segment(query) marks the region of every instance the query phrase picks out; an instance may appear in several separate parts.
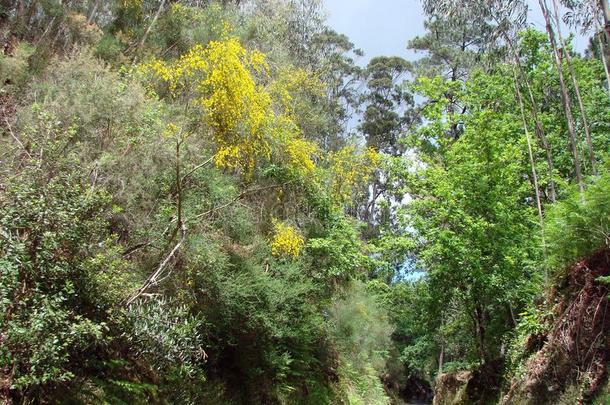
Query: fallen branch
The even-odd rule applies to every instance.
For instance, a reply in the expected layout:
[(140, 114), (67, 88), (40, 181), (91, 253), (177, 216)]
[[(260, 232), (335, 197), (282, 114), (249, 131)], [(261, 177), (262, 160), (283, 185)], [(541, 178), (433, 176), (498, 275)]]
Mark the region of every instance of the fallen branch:
[(173, 258), (184, 243), (186, 238), (186, 225), (184, 223), (180, 224), (181, 237), (177, 244), (173, 248), (170, 252), (159, 265), (155, 271), (151, 274), (140, 288), (126, 301), (125, 305), (129, 306), (153, 285), (156, 285), (158, 282), (158, 278), (162, 275), (172, 258)]
[(168, 231), (175, 218), (170, 221), (170, 223), (161, 234), (161, 235), (156, 238), (149, 240), (145, 242), (141, 242), (126, 248), (121, 254), (123, 255), (121, 256), (127, 256), (138, 250), (151, 245), (155, 242), (161, 239)]

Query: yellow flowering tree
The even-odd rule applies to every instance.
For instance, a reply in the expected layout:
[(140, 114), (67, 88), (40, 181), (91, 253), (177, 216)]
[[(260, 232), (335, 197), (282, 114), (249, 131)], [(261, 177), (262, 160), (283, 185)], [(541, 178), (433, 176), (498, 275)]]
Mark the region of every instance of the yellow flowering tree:
[(249, 52), (242, 47), (237, 38), (225, 37), (219, 41), (211, 41), (207, 47), (196, 45), (176, 61), (168, 63), (157, 59), (141, 68), (145, 71), (151, 71), (168, 86), (171, 96), (177, 97), (186, 93), (195, 94), (195, 103), (203, 108), (205, 122), (212, 128), (214, 140), (218, 148), (215, 158), (216, 166), (242, 170), (246, 175), (251, 175), (257, 157), (270, 157), (270, 147), (266, 135), (274, 123), (274, 115), (271, 106), (271, 98), (264, 88), (255, 82), (253, 73), (265, 72), (267, 68), (264, 55), (256, 51)]
[(307, 175), (315, 166), (311, 157), (316, 151), (316, 145), (302, 138), (300, 130), (293, 120), (293, 112), (289, 106), (290, 89), (284, 84), (271, 85), (272, 91), (283, 94), (279, 99), (282, 105), (276, 114), (272, 93), (254, 80), (258, 76), (268, 79), (269, 71), (264, 54), (255, 50), (250, 52), (242, 46), (237, 38), (224, 34), (222, 40), (210, 42), (206, 47), (197, 44), (176, 61), (170, 62), (155, 60), (140, 67), (141, 72), (151, 74), (165, 85), (171, 97), (193, 97), (196, 105), (202, 107), (205, 123), (211, 128), (217, 149), (214, 160), (218, 167), (240, 170), (246, 177), (250, 177), (259, 159), (270, 159), (274, 149), (284, 162), (297, 171)]

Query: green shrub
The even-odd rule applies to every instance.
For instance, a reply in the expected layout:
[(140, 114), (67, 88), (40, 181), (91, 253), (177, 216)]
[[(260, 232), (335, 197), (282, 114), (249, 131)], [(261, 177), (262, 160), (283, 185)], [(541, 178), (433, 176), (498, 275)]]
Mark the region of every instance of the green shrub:
[(5, 184), (6, 189), (0, 193), (0, 333), (3, 337), (3, 344), (0, 350), (0, 362), (13, 370), (13, 389), (35, 394), (46, 386), (72, 381), (76, 374), (96, 359), (96, 354), (106, 343), (108, 328), (108, 313), (115, 304), (113, 297), (104, 294), (106, 286), (99, 286), (95, 274), (103, 273), (121, 280), (125, 262), (111, 263), (101, 260), (96, 265), (88, 260), (109, 248), (113, 249), (113, 242), (106, 230), (106, 218), (109, 199), (103, 191), (88, 193), (81, 188), (77, 178), (67, 175), (53, 178), (43, 185), (23, 175)]
[(131, 305), (127, 313), (130, 327), (124, 337), (130, 344), (134, 355), (147, 360), (148, 364), (162, 375), (176, 371), (184, 378), (191, 378), (199, 374), (198, 363), (205, 361), (207, 355), (203, 347), (202, 336), (200, 330), (204, 328), (204, 320), (189, 314), (187, 308), (173, 303), (162, 298), (141, 299)]
[(342, 390), (347, 397), (350, 404), (388, 404), (389, 400), (385, 393), (380, 377), (385, 370), (391, 343), (391, 335), (393, 330), (385, 310), (381, 308), (377, 302), (376, 297), (366, 291), (365, 285), (356, 281), (342, 298), (334, 301), (330, 311), (330, 334), (339, 354), (339, 374)]
[(34, 53), (34, 48), (30, 45), (22, 41), (15, 50), (13, 55), (6, 55), (0, 51), (0, 95), (5, 91), (12, 89), (18, 88), (26, 82), (29, 76), (29, 68), (28, 59)]
[(95, 50), (95, 56), (107, 62), (112, 63), (117, 63), (122, 62), (124, 58), (122, 53), (124, 46), (115, 36), (109, 34), (105, 34), (97, 44)]
[(610, 248), (610, 172), (606, 170), (590, 184), (582, 195), (574, 189), (567, 198), (551, 207), (547, 215), (547, 222), (545, 233), (548, 245), (549, 259), (547, 265), (550, 271), (556, 271), (563, 268), (601, 248)]

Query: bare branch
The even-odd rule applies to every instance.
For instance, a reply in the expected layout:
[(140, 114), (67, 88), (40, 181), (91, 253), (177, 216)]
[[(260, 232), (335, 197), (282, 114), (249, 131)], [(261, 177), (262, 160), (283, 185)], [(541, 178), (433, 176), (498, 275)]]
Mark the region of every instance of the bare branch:
[(3, 118), (9, 133), (11, 136), (24, 151), (28, 156), (29, 158), (33, 158), (27, 149), (14, 133), (13, 134), (12, 128), (3, 108)]
[(181, 180), (184, 183), (185, 180), (196, 171), (211, 162), (215, 156), (214, 154), (213, 156), (212, 156), (202, 163), (196, 166), (184, 175)]
[(152, 286), (158, 284), (159, 277), (163, 274), (169, 263), (174, 257), (184, 243), (186, 239), (186, 225), (184, 223), (180, 224), (181, 237), (178, 242), (164, 259), (158, 266), (156, 270), (150, 275), (139, 289), (126, 301), (125, 305), (129, 306)]

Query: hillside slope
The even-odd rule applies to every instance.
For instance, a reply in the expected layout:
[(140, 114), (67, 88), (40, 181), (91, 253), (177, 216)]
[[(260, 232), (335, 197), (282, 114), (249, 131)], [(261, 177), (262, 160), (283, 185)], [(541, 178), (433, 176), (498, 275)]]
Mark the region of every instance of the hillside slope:
[(513, 380), (508, 391), (500, 402), (504, 404), (517, 403), (535, 404), (555, 403), (564, 395), (570, 395), (569, 387), (576, 385), (583, 388), (580, 400), (588, 402), (594, 398), (607, 379), (607, 367), (610, 351), (610, 315), (608, 311), (608, 286), (599, 278), (610, 275), (610, 250), (603, 249), (572, 266), (564, 283), (549, 294), (548, 302), (553, 304), (553, 322), (549, 332), (543, 335), (530, 337), (528, 350), (532, 353), (524, 364), (523, 373)]

